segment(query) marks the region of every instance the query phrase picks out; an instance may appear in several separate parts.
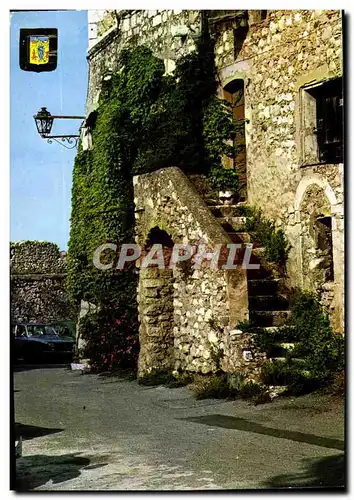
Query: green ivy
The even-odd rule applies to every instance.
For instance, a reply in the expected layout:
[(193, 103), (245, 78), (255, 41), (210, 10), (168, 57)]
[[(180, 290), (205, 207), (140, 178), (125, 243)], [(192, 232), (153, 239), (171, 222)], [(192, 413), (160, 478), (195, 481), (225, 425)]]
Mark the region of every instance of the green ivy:
[[(173, 76), (164, 76), (165, 70), (163, 61), (153, 56), (150, 50), (142, 46), (122, 51), (118, 63), (118, 69), (101, 89), (99, 105), (92, 134), (93, 150), (83, 151), (81, 145), (75, 160), (73, 175), (71, 227), (68, 254), (68, 288), (71, 299), (77, 305), (83, 300), (99, 305), (100, 313), (88, 315), (82, 326), (87, 342), (87, 357), (94, 357), (97, 370), (107, 369), (107, 357), (113, 352), (125, 359), (124, 349), (129, 350), (123, 335), (135, 345), (138, 337), (137, 305), (136, 300), (137, 275), (133, 265), (124, 270), (96, 270), (92, 261), (95, 248), (108, 241), (118, 244), (134, 242), (134, 214), (133, 175), (146, 173), (162, 168), (176, 166), (187, 172), (208, 174), (211, 168), (221, 167), (222, 154), (235, 154), (227, 143), (231, 137), (234, 124), (231, 111), (216, 95), (216, 76), (213, 45), (206, 36), (199, 44), (196, 51), (178, 61)], [(124, 318), (124, 335), (120, 331), (116, 324)], [(111, 329), (114, 334), (108, 335), (107, 330)]]

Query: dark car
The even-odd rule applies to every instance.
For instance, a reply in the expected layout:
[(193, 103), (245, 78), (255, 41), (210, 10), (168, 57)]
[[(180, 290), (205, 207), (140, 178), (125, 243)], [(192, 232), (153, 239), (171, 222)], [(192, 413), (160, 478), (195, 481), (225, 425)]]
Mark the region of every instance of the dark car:
[(14, 337), (13, 348), (13, 356), (14, 360), (22, 359), (26, 362), (44, 362), (71, 361), (75, 348), (76, 343), (72, 336), (58, 331), (53, 325), (36, 323), (18, 323), (11, 326)]

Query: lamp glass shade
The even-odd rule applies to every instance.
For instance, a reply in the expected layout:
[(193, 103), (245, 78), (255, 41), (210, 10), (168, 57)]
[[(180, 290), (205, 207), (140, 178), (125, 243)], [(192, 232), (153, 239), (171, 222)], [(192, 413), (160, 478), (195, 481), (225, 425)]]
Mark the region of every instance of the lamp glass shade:
[(44, 107), (34, 116), (34, 117), (38, 133), (43, 137), (44, 137), (50, 134), (52, 127), (53, 123), (53, 119), (49, 111)]

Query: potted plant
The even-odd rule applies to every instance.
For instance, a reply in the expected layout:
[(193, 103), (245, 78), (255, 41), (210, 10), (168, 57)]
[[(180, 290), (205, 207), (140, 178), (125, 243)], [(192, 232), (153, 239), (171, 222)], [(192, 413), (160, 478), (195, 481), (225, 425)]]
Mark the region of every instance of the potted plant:
[(228, 169), (220, 167), (215, 167), (211, 169), (210, 175), (210, 179), (213, 187), (219, 191), (219, 198), (222, 203), (227, 204), (231, 204), (235, 202), (237, 195), (238, 185), (239, 187), (238, 178), (238, 174), (232, 169)]

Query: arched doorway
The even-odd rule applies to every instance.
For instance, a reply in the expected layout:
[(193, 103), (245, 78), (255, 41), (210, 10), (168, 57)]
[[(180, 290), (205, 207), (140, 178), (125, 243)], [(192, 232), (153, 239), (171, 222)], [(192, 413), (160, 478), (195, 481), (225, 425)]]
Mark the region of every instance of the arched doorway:
[[(173, 309), (173, 271), (168, 266), (173, 246), (173, 240), (167, 232), (156, 226), (149, 231), (143, 253), (144, 256), (149, 256), (154, 260), (161, 250), (164, 258), (164, 265), (150, 262), (148, 267), (143, 268), (142, 260), (140, 264), (138, 295), (139, 318), (140, 322), (139, 333), (140, 349), (138, 367), (138, 373), (140, 377), (152, 372), (166, 371), (172, 369), (174, 364)], [(157, 251), (154, 257), (155, 249)]]
[(300, 217), (302, 240), (302, 270), (304, 277), (304, 284), (306, 288), (313, 289), (320, 294), (322, 293), (323, 285), (334, 280), (333, 267), (333, 247), (332, 228), (331, 205), (322, 187), (312, 183), (306, 190), (302, 198), (300, 206)]
[(240, 201), (245, 201), (247, 197), (246, 154), (245, 123), (245, 110), (244, 87), (244, 79), (235, 79), (225, 85), (223, 89), (223, 98), (230, 103), (236, 124), (236, 128), (233, 140), (233, 146), (235, 147), (236, 153), (234, 158), (225, 158), (224, 165), (228, 168), (232, 168), (238, 173), (239, 179), (239, 191)]

